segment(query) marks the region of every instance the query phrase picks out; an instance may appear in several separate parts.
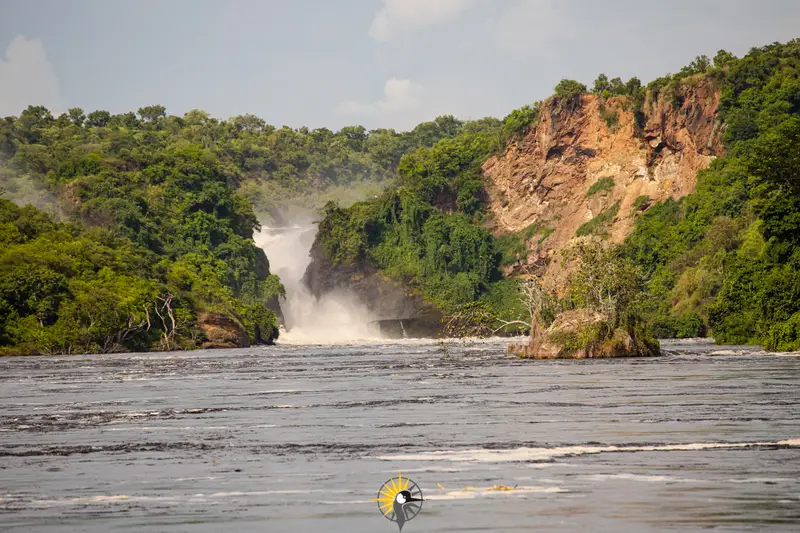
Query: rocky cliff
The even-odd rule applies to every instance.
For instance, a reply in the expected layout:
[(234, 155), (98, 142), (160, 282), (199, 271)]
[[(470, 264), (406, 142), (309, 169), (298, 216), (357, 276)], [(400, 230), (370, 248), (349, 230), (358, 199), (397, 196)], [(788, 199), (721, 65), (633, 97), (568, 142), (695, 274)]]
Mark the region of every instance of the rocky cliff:
[[(562, 289), (565, 285), (569, 266), (562, 264), (560, 251), (568, 247), (573, 240), (584, 235), (600, 235), (618, 244), (631, 232), (636, 216), (658, 201), (686, 196), (695, 190), (697, 172), (722, 153), (721, 128), (717, 119), (720, 93), (711, 80), (702, 77), (664, 91), (656, 99), (649, 96), (639, 110), (627, 97), (604, 98), (594, 94), (547, 100), (541, 107), (538, 121), (525, 136), (509, 144), (504, 153), (490, 157), (481, 167), (483, 184), (488, 194), (486, 222), (495, 236), (513, 234), (523, 240), (527, 251), (515, 264), (504, 267), (507, 275), (532, 274), (539, 276), (547, 288)], [(390, 280), (369, 263), (350, 266), (331, 263), (320, 242), (315, 242), (304, 282), (317, 296), (336, 290), (350, 290), (371, 310), (382, 329), (397, 337), (412, 323), (415, 336), (428, 336), (441, 330), (440, 314), (412, 290)], [(432, 203), (449, 212), (454, 208), (443, 207), (438, 200)]]
[(519, 232), (534, 225), (538, 230), (525, 232), (530, 255), (508, 270), (540, 275), (547, 287), (563, 287), (566, 272), (558, 252), (579, 234), (605, 234), (614, 242), (621, 242), (631, 231), (637, 214), (653, 204), (671, 197), (676, 199), (695, 191), (697, 173), (722, 152), (721, 129), (717, 120), (720, 93), (710, 80), (702, 79), (645, 102), (641, 114), (637, 117), (629, 100), (623, 97), (602, 98), (593, 94), (562, 101), (552, 99), (542, 105), (539, 123), (522, 139), (508, 146), (504, 154), (492, 157), (483, 165), (496, 234)]

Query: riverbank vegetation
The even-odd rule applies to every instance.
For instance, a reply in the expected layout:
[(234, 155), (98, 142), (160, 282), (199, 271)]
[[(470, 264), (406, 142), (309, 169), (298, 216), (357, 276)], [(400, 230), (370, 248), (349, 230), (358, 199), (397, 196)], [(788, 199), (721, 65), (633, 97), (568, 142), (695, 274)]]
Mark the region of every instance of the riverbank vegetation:
[(461, 134), (468, 124), (446, 115), (402, 133), (383, 129), (369, 132), (357, 125), (339, 131), (277, 128), (250, 114), (220, 121), (197, 109), (181, 117), (167, 115), (165, 107), (156, 105), (117, 115), (100, 110), (87, 113), (76, 107), (57, 117), (41, 106), (31, 106), (16, 117), (0, 118), (0, 195), (28, 208), (3, 201), (0, 222), (0, 354), (68, 353), (187, 348), (213, 344), (205, 333), (222, 325), (236, 329), (223, 337), (270, 343), (277, 337), (279, 302), (285, 291), (277, 277), (270, 274), (268, 259), (252, 239), (261, 219), (280, 223), (281, 211), (322, 205), (332, 198), (348, 203), (377, 194), (394, 174), (403, 153)]
[[(623, 246), (624, 253), (640, 267), (647, 279), (645, 312), (652, 322), (654, 331), (664, 336), (694, 337), (710, 332), (719, 343), (756, 343), (773, 350), (800, 350), (800, 152), (800, 40), (753, 49), (741, 60), (720, 52), (712, 63), (698, 60), (691, 73), (714, 75), (723, 81), (719, 120), (723, 122), (726, 153), (698, 175), (697, 192), (680, 200), (655, 204), (640, 215), (635, 229)], [(667, 82), (660, 90), (670, 88)]]
[[(636, 77), (626, 82), (600, 75), (591, 91), (605, 99), (614, 96), (633, 113), (640, 134), (646, 112), (659, 95), (673, 97), (673, 105), (680, 106), (678, 87), (710, 78), (722, 92), (719, 121), (724, 134), (726, 153), (698, 175), (697, 191), (681, 199), (654, 204), (645, 196), (638, 197), (631, 208), (637, 215), (636, 227), (617, 252), (642, 275), (634, 305), (630, 308), (638, 338), (712, 335), (721, 343), (757, 343), (776, 350), (800, 349), (800, 207), (798, 154), (800, 150), (800, 41), (755, 48), (741, 59), (722, 50), (711, 60), (702, 55), (675, 75), (660, 77), (644, 87)], [(483, 307), (495, 284), (504, 281), (498, 270), (528, 257), (526, 239), (514, 233), (492, 237), (485, 229), (490, 218), (479, 170), (481, 162), (498, 146), (491, 139), (518, 139), (528, 120), (535, 125), (541, 111), (539, 104), (511, 113), (498, 133), (490, 128), (459, 135), (401, 158), (397, 183), (380, 200), (360, 204), (348, 210), (330, 205), (320, 229), (328, 253), (343, 260), (365, 262), (414, 288), (449, 316), (488, 316), (511, 307), (511, 300)], [(620, 211), (616, 202), (577, 230), (577, 239), (604, 235)], [(561, 80), (553, 98), (575, 103), (588, 88), (572, 80)], [(586, 192), (590, 197), (614, 186), (610, 178), (601, 180)], [(346, 236), (331, 229), (340, 222), (354, 229)], [(617, 321), (605, 333), (620, 329)]]

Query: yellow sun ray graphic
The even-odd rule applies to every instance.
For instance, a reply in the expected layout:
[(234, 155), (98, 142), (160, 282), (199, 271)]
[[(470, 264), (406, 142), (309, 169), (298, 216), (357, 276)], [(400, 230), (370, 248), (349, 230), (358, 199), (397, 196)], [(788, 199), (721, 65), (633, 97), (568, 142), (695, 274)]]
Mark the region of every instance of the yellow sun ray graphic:
[(388, 516), (392, 512), (394, 499), (398, 493), (404, 490), (408, 490), (409, 484), (409, 480), (402, 477), (402, 473), (398, 473), (397, 478), (392, 478), (386, 482), (384, 484), (378, 494), (378, 497), (372, 500), (379, 502), (379, 507), (384, 516)]

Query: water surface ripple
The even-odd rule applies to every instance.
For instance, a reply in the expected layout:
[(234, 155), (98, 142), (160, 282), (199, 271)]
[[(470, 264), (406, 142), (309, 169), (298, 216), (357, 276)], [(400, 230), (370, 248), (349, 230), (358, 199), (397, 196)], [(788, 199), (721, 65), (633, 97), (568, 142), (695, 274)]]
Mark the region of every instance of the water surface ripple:
[[(397, 527), (379, 516), (373, 497), (382, 483), (398, 471), (415, 479), (428, 501), (419, 517), (405, 526), (403, 532), (608, 531), (797, 531), (800, 526), (800, 357), (765, 354), (746, 347), (721, 348), (698, 342), (666, 343), (667, 356), (658, 359), (524, 362), (506, 357), (504, 340), (469, 343), (416, 341), (326, 346), (291, 346), (170, 354), (136, 354), (58, 358), (8, 358), (0, 360), (0, 530), (51, 531), (282, 532), (392, 532)], [(498, 484), (516, 491), (486, 490)]]

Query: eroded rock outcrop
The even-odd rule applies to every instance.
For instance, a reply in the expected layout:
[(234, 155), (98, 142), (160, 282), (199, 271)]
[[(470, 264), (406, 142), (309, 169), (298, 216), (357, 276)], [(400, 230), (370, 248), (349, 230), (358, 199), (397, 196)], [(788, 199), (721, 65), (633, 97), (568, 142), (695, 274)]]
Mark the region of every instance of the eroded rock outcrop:
[(242, 327), (235, 321), (227, 316), (216, 313), (207, 312), (201, 313), (198, 317), (197, 324), (207, 339), (202, 345), (203, 349), (214, 348), (242, 348), (250, 346), (249, 337)]
[(525, 358), (540, 359), (570, 359), (628, 357), (648, 357), (661, 355), (658, 342), (638, 334), (633, 327), (628, 328), (618, 327), (612, 330), (608, 322), (608, 317), (588, 309), (576, 309), (560, 313), (552, 324), (544, 331), (533, 336), (529, 344), (509, 346), (509, 351)]
[[(539, 123), (520, 141), (510, 145), (504, 155), (491, 157), (483, 166), (489, 192), (496, 233), (518, 232), (536, 223), (546, 230), (535, 235), (526, 243), (532, 251), (526, 261), (514, 267), (517, 271), (539, 275), (548, 288), (562, 288), (565, 282), (566, 270), (561, 264), (558, 252), (569, 244), (580, 227), (604, 212), (609, 219), (604, 230), (613, 242), (620, 242), (631, 232), (636, 214), (656, 202), (687, 195), (695, 190), (697, 172), (709, 165), (712, 159), (722, 153), (721, 133), (717, 117), (720, 93), (711, 80), (703, 79), (691, 85), (682, 85), (675, 92), (644, 103), (644, 115), (637, 120), (628, 98), (613, 97), (606, 100), (591, 93), (570, 101), (550, 100), (542, 106)], [(589, 192), (601, 179), (606, 186)]]

